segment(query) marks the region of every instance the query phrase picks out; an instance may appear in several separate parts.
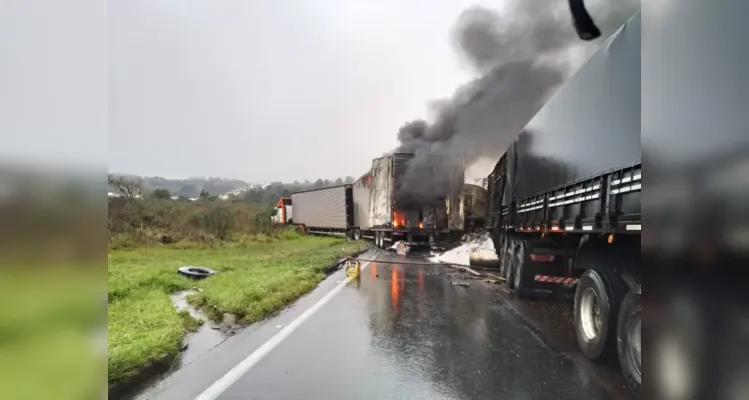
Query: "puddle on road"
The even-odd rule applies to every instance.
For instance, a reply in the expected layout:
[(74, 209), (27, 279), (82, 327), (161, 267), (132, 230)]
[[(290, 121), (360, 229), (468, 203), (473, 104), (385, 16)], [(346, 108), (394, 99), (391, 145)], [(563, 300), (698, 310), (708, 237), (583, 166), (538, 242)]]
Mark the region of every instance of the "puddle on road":
[(180, 367), (190, 363), (210, 350), (225, 340), (230, 335), (224, 333), (220, 330), (214, 329), (215, 324), (211, 322), (204, 313), (188, 304), (186, 297), (196, 292), (193, 290), (186, 290), (171, 295), (171, 299), (177, 311), (187, 310), (191, 316), (205, 322), (200, 326), (196, 332), (188, 334), (185, 338), (183, 343), (188, 346), (181, 354), (178, 361)]

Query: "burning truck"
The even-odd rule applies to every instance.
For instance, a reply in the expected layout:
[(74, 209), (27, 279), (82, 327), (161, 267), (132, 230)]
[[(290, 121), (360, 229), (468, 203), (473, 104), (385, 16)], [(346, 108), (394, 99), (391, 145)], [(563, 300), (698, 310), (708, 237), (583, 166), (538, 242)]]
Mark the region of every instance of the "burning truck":
[[(416, 168), (413, 163), (414, 153), (396, 153), (374, 159), (370, 170), (352, 184), (293, 193), (292, 200), (294, 207), (294, 222), (306, 232), (311, 233), (344, 236), (357, 240), (364, 238), (373, 240), (377, 247), (385, 247), (398, 241), (405, 241), (411, 246), (447, 243), (458, 240), (464, 232), (466, 217), (464, 212), (465, 206), (464, 170), (457, 165), (448, 167), (447, 162), (437, 157), (419, 162)], [(409, 182), (425, 173), (439, 173), (447, 183), (439, 190), (433, 190), (429, 193), (410, 190)]]

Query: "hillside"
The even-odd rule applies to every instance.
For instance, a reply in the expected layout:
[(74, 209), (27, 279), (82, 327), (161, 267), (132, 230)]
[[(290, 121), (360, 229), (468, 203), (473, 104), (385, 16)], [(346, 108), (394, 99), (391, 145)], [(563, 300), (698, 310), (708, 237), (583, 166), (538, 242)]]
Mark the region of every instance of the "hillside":
[(190, 198), (198, 197), (202, 189), (211, 194), (218, 195), (240, 189), (248, 189), (254, 185), (243, 181), (234, 179), (214, 178), (201, 178), (171, 179), (160, 177), (147, 177), (127, 176), (127, 178), (134, 179), (140, 179), (144, 188), (148, 191), (152, 191), (158, 189), (166, 189), (174, 196), (182, 196)]
[(142, 177), (131, 175), (119, 175), (131, 180), (141, 182), (143, 189), (147, 192), (151, 192), (157, 189), (167, 189), (173, 197), (198, 198), (202, 189), (215, 196), (221, 196), (232, 192), (236, 195), (236, 199), (250, 203), (257, 204), (276, 203), (281, 196), (288, 196), (294, 192), (311, 189), (322, 188), (354, 182), (354, 177), (339, 178), (334, 180), (319, 179), (314, 182), (306, 180), (302, 182), (296, 181), (292, 183), (275, 182), (265, 185), (251, 184), (240, 180), (219, 178), (203, 178), (171, 179), (160, 177)]

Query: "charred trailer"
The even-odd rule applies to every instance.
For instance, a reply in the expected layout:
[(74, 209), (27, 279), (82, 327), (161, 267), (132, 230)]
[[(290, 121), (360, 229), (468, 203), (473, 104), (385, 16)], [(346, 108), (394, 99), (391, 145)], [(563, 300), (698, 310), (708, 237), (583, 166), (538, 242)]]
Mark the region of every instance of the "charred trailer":
[(428, 202), (417, 203), (398, 201), (397, 189), (402, 185), (414, 155), (409, 153), (397, 153), (373, 160), (371, 169), (353, 184), (355, 237), (373, 240), (377, 247), (386, 247), (398, 241), (405, 241), (412, 246), (437, 244), (452, 241), (461, 236), (464, 230), (463, 185), (463, 169), (456, 169), (451, 177), (454, 181), (454, 189), (444, 197)]
[(640, 204), (642, 172), (640, 142), (640, 16), (639, 12), (602, 46), (532, 119), (501, 158), (488, 178), (488, 224), (504, 276), (510, 288), (519, 296), (532, 296), (541, 292), (574, 292), (574, 329), (580, 349), (590, 359), (598, 359), (608, 352), (618, 353), (623, 375), (633, 390), (638, 391), (641, 383), (640, 298), (641, 289), (640, 254), (641, 213)]
[(464, 227), (466, 232), (469, 232), (483, 230), (487, 221), (488, 195), (488, 191), (481, 186), (472, 184), (465, 184), (464, 189), (464, 210), (465, 220)]
[(352, 185), (348, 184), (339, 186), (304, 191), (291, 194), (291, 201), (294, 207), (293, 223), (301, 229), (304, 233), (338, 236), (352, 238), (354, 233), (354, 213)]

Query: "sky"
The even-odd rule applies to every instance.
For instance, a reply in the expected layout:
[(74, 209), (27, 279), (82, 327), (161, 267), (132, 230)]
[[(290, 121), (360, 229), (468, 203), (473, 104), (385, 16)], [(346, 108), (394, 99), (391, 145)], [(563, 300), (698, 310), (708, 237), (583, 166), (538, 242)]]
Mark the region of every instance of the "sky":
[(0, 162), (58, 170), (62, 167), (101, 172), (107, 164), (107, 106), (108, 102), (107, 79), (107, 3), (85, 0), (47, 1), (42, 2), (28, 1), (0, 0), (0, 105), (0, 131), (2, 135), (0, 150)]
[(166, 177), (219, 176), (259, 183), (362, 175), (371, 166), (371, 160), (395, 148), (397, 129), (406, 121), (426, 116), (429, 101), (449, 96), (462, 83), (472, 78), (469, 69), (456, 53), (449, 34), (461, 11), (473, 5), (501, 7), (501, 0), (485, 2), (462, 0), (439, 2), (424, 0), (276, 0), (130, 0), (109, 2), (109, 108), (108, 171)]

